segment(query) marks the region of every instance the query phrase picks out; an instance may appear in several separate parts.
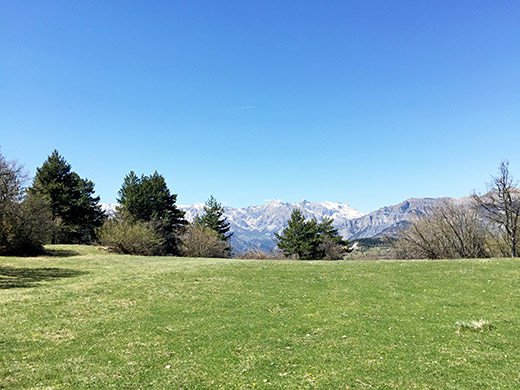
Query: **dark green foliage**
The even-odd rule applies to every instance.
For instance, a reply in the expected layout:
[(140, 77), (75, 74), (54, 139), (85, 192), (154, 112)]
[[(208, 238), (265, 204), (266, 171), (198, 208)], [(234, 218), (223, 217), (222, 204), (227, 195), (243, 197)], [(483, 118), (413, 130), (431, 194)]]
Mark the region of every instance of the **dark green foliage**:
[(120, 205), (118, 212), (117, 218), (131, 223), (136, 222), (142, 222), (147, 224), (153, 228), (164, 240), (164, 249), (165, 253), (177, 255), (180, 254), (178, 246), (179, 244), (179, 237), (187, 223), (184, 217), (184, 212), (180, 210), (176, 207), (177, 194), (171, 194), (166, 184), (164, 177), (156, 172), (152, 175), (148, 176), (143, 175), (139, 177), (132, 171), (125, 178), (122, 186), (119, 192), (119, 197), (118, 201)]
[(47, 234), (51, 225), (50, 209), (44, 199), (38, 196), (26, 195), (23, 186), (25, 175), (22, 167), (13, 161), (6, 161), (0, 153), (0, 255), (31, 255), (40, 253), (43, 249), (43, 243), (47, 241)]
[(52, 243), (90, 243), (95, 239), (94, 230), (103, 223), (104, 215), (99, 205), (100, 198), (94, 196), (94, 185), (92, 181), (80, 178), (77, 173), (72, 171), (70, 165), (55, 149), (42, 166), (38, 169), (29, 193), (35, 195), (39, 195), (48, 201), (55, 226), (53, 230)]
[(149, 224), (138, 221), (131, 222), (125, 221), (107, 220), (96, 232), (100, 244), (106, 247), (111, 251), (118, 253), (152, 256), (153, 255), (164, 255), (165, 241), (163, 237)]
[(333, 226), (333, 222), (334, 222), (333, 218), (323, 217), (320, 223), (318, 223), (318, 234), (323, 237), (328, 237), (331, 241), (337, 245), (344, 246), (347, 244), (340, 235), (338, 230)]
[(50, 241), (50, 233), (53, 227), (51, 212), (47, 202), (41, 197), (37, 195), (27, 195), (23, 201), (12, 205), (8, 213), (4, 214), (0, 224), (0, 254), (4, 255), (8, 254), (13, 255), (36, 255), (43, 252), (43, 244)]
[(288, 222), (288, 227), (284, 229), (280, 235), (276, 233), (274, 234), (279, 241), (277, 245), (279, 249), (283, 252), (286, 257), (295, 256), (299, 259), (304, 260), (314, 259), (317, 251), (317, 247), (318, 243), (316, 239), (318, 231), (315, 221), (306, 221), (300, 209), (294, 209)]
[(319, 223), (314, 219), (306, 220), (302, 213), (299, 209), (294, 209), (288, 222), (288, 227), (283, 230), (281, 234), (275, 234), (278, 240), (278, 248), (288, 257), (295, 256), (299, 259), (303, 260), (322, 259), (341, 259), (347, 244), (332, 225), (334, 219), (325, 218)]
[(225, 216), (224, 218), (224, 209), (221, 204), (217, 202), (213, 196), (210, 196), (204, 207), (204, 214), (195, 218), (196, 222), (201, 225), (207, 227), (211, 229), (217, 233), (219, 238), (223, 241), (229, 241), (233, 233), (229, 233), (230, 229), (230, 225)]

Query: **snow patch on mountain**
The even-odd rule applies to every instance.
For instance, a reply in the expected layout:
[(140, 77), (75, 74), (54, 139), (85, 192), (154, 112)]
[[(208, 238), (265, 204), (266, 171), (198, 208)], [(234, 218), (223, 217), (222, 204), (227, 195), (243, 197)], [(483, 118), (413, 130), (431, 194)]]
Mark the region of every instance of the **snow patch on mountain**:
[[(315, 203), (304, 200), (294, 203), (285, 203), (279, 200), (272, 200), (263, 205), (250, 206), (242, 208), (224, 207), (224, 215), (230, 224), (231, 230), (234, 234), (231, 238), (231, 243), (236, 253), (247, 251), (253, 248), (268, 251), (275, 248), (276, 242), (274, 233), (279, 233), (287, 226), (287, 222), (293, 210), (299, 208), (306, 218), (313, 218), (320, 220), (324, 217), (333, 218), (335, 226), (343, 237), (348, 240), (363, 238), (390, 236), (395, 236), (398, 228), (408, 226), (410, 218), (427, 214), (434, 208), (447, 200), (451, 200), (457, 203), (469, 203), (470, 197), (456, 199), (450, 198), (412, 198), (398, 204), (384, 207), (365, 215), (346, 204), (327, 201), (319, 203)], [(198, 203), (188, 206), (177, 206), (185, 212), (185, 218), (191, 222), (196, 216), (204, 214), (204, 203)], [(109, 216), (113, 216), (117, 208), (117, 204), (101, 204), (102, 208)]]
[(101, 210), (110, 218), (112, 218), (114, 217), (117, 210), (117, 208), (119, 205), (115, 203), (100, 203)]
[[(306, 218), (313, 218), (320, 220), (324, 217), (333, 218), (335, 226), (342, 226), (349, 220), (364, 216), (360, 212), (346, 204), (330, 202), (315, 203), (305, 200), (295, 203), (285, 203), (278, 200), (272, 200), (265, 204), (240, 208), (224, 207), (224, 215), (230, 224), (231, 229), (234, 233), (230, 241), (237, 253), (253, 248), (265, 250), (273, 250), (276, 244), (274, 233), (279, 233), (285, 228), (293, 210), (299, 207)], [(189, 206), (178, 206), (186, 212), (186, 219), (191, 222), (197, 215), (204, 214), (204, 204), (199, 203)]]

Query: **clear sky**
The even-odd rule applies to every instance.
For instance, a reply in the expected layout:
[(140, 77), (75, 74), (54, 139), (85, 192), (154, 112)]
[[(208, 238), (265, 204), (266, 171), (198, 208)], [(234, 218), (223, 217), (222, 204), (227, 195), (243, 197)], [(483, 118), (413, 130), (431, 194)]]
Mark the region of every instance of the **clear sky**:
[(33, 175), (53, 149), (57, 149), (80, 175), (94, 181), (102, 202), (114, 202), (124, 177), (132, 169), (138, 174), (162, 173), (180, 205), (204, 201), (212, 194), (222, 203), (236, 207), (263, 203), (269, 199), (345, 202), (365, 213), (413, 197), (467, 196), (473, 189), (483, 190), (502, 159), (508, 158), (513, 175), (520, 178), (520, 0), (458, 0), (222, 1), (105, 1), (22, 1), (0, 0), (0, 150), (7, 159), (17, 159)]

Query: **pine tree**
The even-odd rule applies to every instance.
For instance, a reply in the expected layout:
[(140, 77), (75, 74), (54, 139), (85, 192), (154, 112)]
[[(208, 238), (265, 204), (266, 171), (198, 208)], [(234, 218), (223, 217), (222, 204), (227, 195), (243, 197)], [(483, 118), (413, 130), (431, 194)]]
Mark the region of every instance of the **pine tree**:
[(209, 228), (215, 231), (218, 235), (221, 240), (227, 242), (232, 237), (233, 233), (229, 233), (230, 229), (230, 224), (224, 216), (225, 211), (221, 204), (211, 195), (204, 207), (204, 215), (195, 217), (195, 222), (201, 225)]
[(165, 252), (172, 254), (179, 254), (178, 244), (179, 237), (182, 232), (182, 228), (186, 226), (187, 222), (184, 218), (185, 213), (177, 208), (176, 204), (177, 194), (171, 194), (168, 188), (164, 177), (156, 172), (152, 175), (148, 176), (143, 175), (139, 178), (132, 170), (124, 179), (123, 185), (118, 193), (119, 197), (118, 201), (120, 205), (118, 212), (118, 218), (128, 221), (137, 221), (147, 223), (155, 229), (165, 240)]
[(305, 260), (315, 259), (318, 245), (318, 228), (315, 220), (306, 221), (304, 216), (300, 209), (294, 209), (288, 221), (288, 226), (279, 234), (275, 233), (276, 238), (279, 240), (277, 246), (283, 252), (285, 256), (291, 256), (295, 255), (298, 259)]
[(42, 196), (49, 203), (55, 227), (52, 239), (52, 243), (89, 243), (94, 240), (94, 229), (102, 224), (104, 215), (99, 205), (100, 198), (94, 196), (94, 182), (81, 178), (77, 173), (72, 171), (71, 167), (61, 155), (55, 150), (37, 171), (32, 186), (29, 190), (30, 194)]
[(343, 254), (347, 251), (348, 242), (344, 240), (337, 229), (333, 225), (334, 220), (331, 218), (323, 217), (320, 223), (318, 223), (318, 239), (319, 243), (318, 247), (317, 258), (331, 260), (335, 260), (343, 258)]
[(328, 236), (332, 241), (338, 245), (344, 246), (348, 243), (339, 235), (339, 231), (333, 226), (334, 218), (323, 217), (321, 221), (318, 225), (318, 233), (321, 237)]
[(288, 226), (280, 234), (274, 233), (278, 241), (277, 247), (282, 251), (285, 256), (295, 256), (299, 259), (303, 260), (322, 259), (336, 259), (341, 257), (347, 244), (339, 234), (338, 230), (333, 225), (333, 219), (325, 218), (319, 223), (314, 219), (306, 220), (300, 209), (294, 209), (288, 222)]

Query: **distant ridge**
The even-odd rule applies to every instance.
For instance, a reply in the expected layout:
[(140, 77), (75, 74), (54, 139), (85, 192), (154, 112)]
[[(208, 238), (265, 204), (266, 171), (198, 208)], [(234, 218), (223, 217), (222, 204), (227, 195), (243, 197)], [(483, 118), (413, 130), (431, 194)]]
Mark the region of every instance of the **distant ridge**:
[[(300, 208), (306, 217), (320, 219), (326, 216), (334, 219), (336, 225), (342, 225), (352, 219), (362, 217), (363, 214), (346, 204), (330, 202), (315, 203), (305, 200), (295, 203), (285, 203), (278, 200), (273, 200), (264, 205), (250, 206), (241, 209), (225, 207), (225, 215), (230, 223), (231, 229), (234, 233), (230, 240), (236, 252), (241, 252), (253, 248), (268, 250), (275, 249), (274, 233), (280, 233), (295, 208)], [(186, 212), (186, 217), (190, 222), (198, 214), (203, 212), (204, 204), (198, 203), (191, 206), (178, 206)]]
[[(306, 200), (294, 203), (285, 203), (279, 200), (273, 200), (263, 205), (251, 206), (240, 208), (224, 207), (226, 216), (234, 233), (231, 239), (231, 243), (236, 252), (242, 252), (254, 248), (266, 251), (274, 249), (276, 245), (274, 233), (279, 233), (285, 228), (288, 219), (295, 208), (299, 208), (307, 218), (315, 218), (319, 220), (323, 217), (333, 218), (335, 226), (343, 237), (350, 240), (355, 239), (388, 236), (394, 236), (399, 228), (408, 224), (411, 217), (427, 214), (432, 208), (447, 200), (453, 200), (457, 202), (467, 202), (469, 198), (412, 198), (395, 205), (383, 207), (366, 215), (346, 204), (327, 201), (319, 203), (310, 202)], [(186, 219), (191, 222), (198, 215), (202, 214), (204, 209), (204, 203), (198, 203), (188, 206), (179, 205), (179, 208), (186, 212)], [(100, 204), (108, 215), (114, 215), (117, 204)]]

